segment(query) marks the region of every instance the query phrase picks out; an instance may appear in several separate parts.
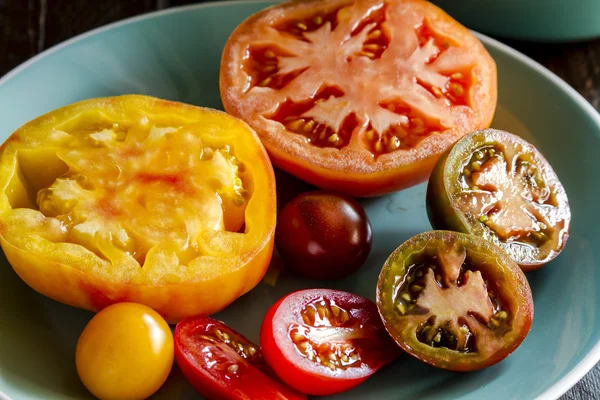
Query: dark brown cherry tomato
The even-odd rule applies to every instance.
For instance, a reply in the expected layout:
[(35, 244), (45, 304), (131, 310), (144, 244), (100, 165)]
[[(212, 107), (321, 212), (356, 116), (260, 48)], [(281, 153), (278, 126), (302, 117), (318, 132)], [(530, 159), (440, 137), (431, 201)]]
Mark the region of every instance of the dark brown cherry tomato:
[(276, 232), (276, 246), (286, 265), (301, 275), (311, 279), (335, 279), (347, 276), (363, 265), (370, 251), (372, 243), (372, 232), (369, 220), (362, 206), (355, 200), (345, 195), (327, 191), (316, 191), (300, 194), (289, 202), (279, 214)]
[(265, 362), (259, 348), (243, 336), (219, 321), (206, 317), (194, 317), (185, 319), (178, 323), (174, 333), (175, 355), (178, 364), (185, 377), (200, 393), (209, 399), (228, 400), (306, 400), (306, 396), (291, 389), (277, 379), (272, 379), (269, 375), (276, 377)]
[(485, 238), (500, 246), (526, 271), (538, 268), (555, 258), (563, 249), (568, 238), (571, 215), (566, 193), (552, 167), (534, 146), (519, 137), (503, 131), (490, 129), (471, 133), (459, 141), (446, 154), (441, 157), (430, 178), (427, 194), (428, 215), (435, 229), (447, 229), (471, 234)]
[(310, 289), (291, 293), (281, 299), (270, 308), (262, 324), (260, 341), (265, 359), (282, 380), (295, 389), (311, 395), (329, 395), (345, 391), (357, 386), (382, 367), (398, 357), (400, 350), (386, 333), (374, 303), (367, 299), (347, 292), (325, 289)]
[(529, 285), (521, 269), (502, 249), (488, 241), (478, 237), (449, 231), (430, 231), (415, 236), (404, 243), (392, 253), (382, 268), (377, 287), (377, 305), (386, 328), (395, 341), (407, 352), (421, 361), (436, 367), (458, 371), (469, 371), (484, 368), (503, 360), (521, 344), (530, 329), (533, 317), (533, 301)]

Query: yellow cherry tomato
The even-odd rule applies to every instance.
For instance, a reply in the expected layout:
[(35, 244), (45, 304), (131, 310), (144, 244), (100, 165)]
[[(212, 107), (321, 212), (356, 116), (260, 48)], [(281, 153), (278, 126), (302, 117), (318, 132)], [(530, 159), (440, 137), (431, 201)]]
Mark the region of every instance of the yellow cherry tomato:
[(118, 303), (104, 309), (92, 318), (80, 336), (76, 351), (76, 365), (79, 376), (86, 388), (95, 396), (103, 400), (113, 399), (126, 400), (145, 399), (158, 390), (168, 377), (173, 364), (174, 352), (173, 338), (168, 324), (158, 313), (146, 306), (134, 303)]

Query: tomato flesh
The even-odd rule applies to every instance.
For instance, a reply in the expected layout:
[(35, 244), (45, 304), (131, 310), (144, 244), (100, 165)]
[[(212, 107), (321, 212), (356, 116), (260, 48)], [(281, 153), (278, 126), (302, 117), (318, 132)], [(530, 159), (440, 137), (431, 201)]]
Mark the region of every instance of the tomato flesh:
[(207, 317), (197, 317), (183, 320), (177, 324), (175, 332), (175, 354), (178, 364), (188, 381), (202, 394), (210, 399), (307, 399), (304, 395), (297, 393), (284, 385), (270, 378), (267, 374), (269, 370), (263, 359), (260, 349), (244, 337), (221, 322)]
[(378, 316), (376, 307), (371, 301), (356, 295), (344, 292), (326, 289), (309, 289), (290, 294), (281, 299), (270, 308), (263, 322), (260, 339), (265, 359), (282, 380), (292, 387), (304, 393), (315, 395), (328, 395), (343, 392), (356, 386), (399, 355), (399, 349), (387, 335)]
[[(0, 244), (9, 262), (21, 278), (35, 290), (60, 302), (94, 311), (121, 301), (146, 304), (172, 323), (192, 315), (207, 315), (217, 312), (251, 289), (262, 279), (271, 259), (276, 221), (275, 183), (271, 163), (257, 136), (244, 122), (219, 111), (137, 95), (84, 100), (53, 111), (22, 126), (0, 147), (0, 185), (7, 189), (0, 192)], [(229, 285), (223, 287), (225, 276)]]
[(481, 236), (502, 247), (525, 271), (538, 268), (555, 258), (563, 249), (568, 238), (571, 214), (565, 190), (549, 164), (534, 146), (516, 136), (506, 132), (491, 129), (471, 133), (461, 140), (441, 158), (430, 179), (427, 196), (428, 212), (434, 228), (449, 229)]
[(256, 130), (275, 164), (285, 170), (317, 186), (360, 196), (378, 195), (409, 186), (427, 177), (433, 166), (433, 161), (458, 138), (472, 130), (489, 126), (496, 104), (496, 74), (494, 62), (478, 40), (467, 30), (436, 7), (426, 2), (414, 0), (371, 0), (350, 2), (343, 0), (310, 0), (303, 2), (289, 2), (269, 8), (251, 17), (239, 26), (229, 39), (222, 59), (220, 80), (223, 103), (228, 112), (245, 120)]
[(481, 238), (449, 231), (429, 231), (411, 238), (392, 253), (382, 268), (377, 288), (377, 305), (386, 328), (395, 341), (406, 351), (415, 357), (431, 365), (449, 370), (464, 371), (477, 370), (501, 361), (519, 346), (529, 331), (533, 317), (533, 300), (527, 281), (517, 264), (500, 248)]

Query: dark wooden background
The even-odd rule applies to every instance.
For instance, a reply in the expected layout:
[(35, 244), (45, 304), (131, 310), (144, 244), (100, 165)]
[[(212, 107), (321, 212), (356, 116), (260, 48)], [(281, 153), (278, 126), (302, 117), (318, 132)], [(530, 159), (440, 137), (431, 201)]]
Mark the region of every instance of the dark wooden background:
[[(0, 0), (0, 76), (29, 58), (58, 43), (94, 28), (125, 18), (160, 9), (197, 2), (190, 0), (98, 0), (94, 1), (78, 0)], [(600, 39), (575, 43), (552, 44), (530, 43), (507, 40), (502, 40), (546, 66), (580, 92), (596, 109), (600, 111)], [(561, 400), (582, 399), (600, 399), (600, 367), (598, 364), (586, 377), (561, 398)]]

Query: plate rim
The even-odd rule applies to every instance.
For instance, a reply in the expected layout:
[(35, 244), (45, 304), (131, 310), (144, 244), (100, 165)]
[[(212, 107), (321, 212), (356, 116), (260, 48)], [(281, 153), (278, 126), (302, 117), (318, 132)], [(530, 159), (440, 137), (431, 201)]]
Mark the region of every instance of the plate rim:
[[(218, 0), (204, 3), (179, 6), (154, 11), (127, 18), (87, 31), (55, 45), (47, 49), (15, 67), (0, 78), (0, 89), (16, 76), (34, 64), (50, 55), (78, 42), (97, 35), (115, 28), (166, 15), (184, 12), (189, 10), (242, 4), (263, 3), (268, 2), (275, 4), (282, 1), (272, 0)], [(563, 91), (595, 121), (597, 126), (600, 127), (600, 113), (578, 92), (571, 86), (547, 68), (519, 51), (487, 35), (472, 31), (484, 45), (492, 47), (524, 64), (549, 80)], [(600, 360), (600, 338), (586, 355), (564, 376), (553, 384), (536, 398), (540, 400), (558, 399), (585, 376)], [(5, 393), (0, 388), (0, 400), (13, 400)]]

